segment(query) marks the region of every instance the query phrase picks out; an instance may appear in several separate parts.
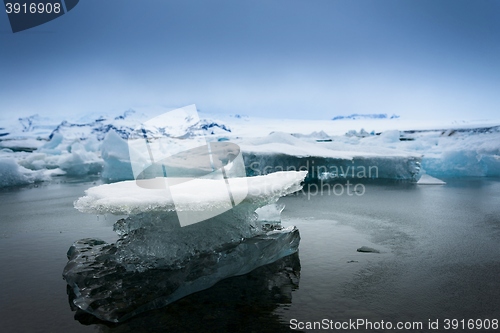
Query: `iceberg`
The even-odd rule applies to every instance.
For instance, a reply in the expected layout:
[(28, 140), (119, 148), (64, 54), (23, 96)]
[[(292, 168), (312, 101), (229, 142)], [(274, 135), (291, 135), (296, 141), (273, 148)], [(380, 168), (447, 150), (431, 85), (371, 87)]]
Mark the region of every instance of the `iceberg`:
[(75, 140), (69, 140), (59, 134), (55, 134), (50, 141), (47, 142), (32, 153), (19, 156), (18, 160), (18, 164), (30, 170), (44, 170), (59, 169), (63, 171), (63, 174), (71, 176), (79, 176), (91, 174), (96, 174), (100, 172), (102, 168), (102, 161), (99, 155), (99, 143), (91, 139), (85, 141)]
[(460, 177), (483, 177), (487, 176), (492, 177), (500, 177), (500, 126), (487, 126), (487, 127), (447, 129), (438, 130), (405, 131), (401, 133), (405, 140), (393, 143), (392, 146), (396, 148), (409, 150), (421, 153), (423, 155), (422, 162), (422, 168), (428, 174), (438, 177), (445, 177), (449, 178)]
[[(75, 208), (84, 213), (128, 215), (114, 223), (114, 229), (120, 237), (116, 243), (110, 244), (98, 239), (83, 239), (73, 243), (68, 252), (68, 262), (62, 274), (74, 294), (73, 304), (80, 309), (102, 320), (113, 322), (121, 322), (145, 311), (165, 306), (187, 295), (210, 287), (222, 279), (243, 274), (297, 252), (300, 240), (298, 228), (291, 226), (284, 229), (278, 219), (283, 206), (275, 206), (278, 199), (301, 189), (307, 171), (292, 172), (278, 172), (264, 176), (231, 178), (231, 192), (235, 198), (243, 194), (244, 199), (238, 204), (227, 209), (227, 198), (212, 189), (220, 182), (216, 179), (167, 179), (177, 186), (175, 200), (168, 187), (158, 188), (147, 188), (134, 181), (125, 181), (93, 187), (87, 190), (86, 195), (75, 201)], [(206, 211), (223, 212), (198, 223), (182, 226), (178, 213), (207, 215)], [(162, 179), (154, 178), (155, 185)]]
[(110, 181), (117, 181), (134, 179), (127, 142), (121, 138), (118, 134), (113, 131), (109, 131), (106, 135), (101, 146), (101, 156), (103, 160), (103, 170), (101, 175), (103, 179)]
[(348, 179), (393, 179), (415, 181), (420, 177), (420, 173), (422, 154), (383, 146), (369, 147), (358, 144), (359, 138), (335, 138), (331, 140), (313, 141), (298, 138), (291, 134), (275, 132), (264, 138), (257, 138), (234, 140), (241, 148), (248, 176), (262, 175), (277, 171), (308, 170), (307, 181), (314, 181), (339, 178)]
[[(394, 179), (414, 181), (418, 180), (420, 173), (422, 154), (388, 147), (383, 144), (377, 147), (368, 147), (335, 138), (331, 139), (323, 132), (304, 136), (293, 134), (275, 132), (265, 137), (255, 138), (242, 138), (230, 140), (240, 146), (246, 175), (251, 176), (263, 175), (278, 171), (308, 171), (307, 181), (313, 181), (338, 178)], [(137, 176), (137, 172), (133, 172), (134, 166), (142, 170), (142, 165), (137, 166), (132, 163), (131, 156), (147, 156), (147, 149), (139, 147), (133, 150), (135, 143), (131, 139), (127, 142), (111, 131), (107, 135), (103, 141), (101, 150), (104, 163), (102, 177), (109, 181), (130, 180)], [(168, 147), (170, 153), (180, 150), (179, 139), (167, 137), (155, 140), (159, 142), (156, 146), (163, 147), (163, 154), (167, 153), (164, 147)], [(381, 139), (387, 141), (388, 135), (383, 135)], [(395, 131), (397, 135), (399, 142), (399, 131)]]

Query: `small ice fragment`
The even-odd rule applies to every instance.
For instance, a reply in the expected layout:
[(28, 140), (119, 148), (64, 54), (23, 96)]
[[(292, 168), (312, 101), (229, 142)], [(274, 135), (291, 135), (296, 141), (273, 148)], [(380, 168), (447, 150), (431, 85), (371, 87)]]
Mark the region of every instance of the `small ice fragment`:
[(232, 194), (244, 194), (242, 201), (230, 209), (194, 224), (183, 227), (177, 214), (181, 212), (203, 213), (207, 210), (218, 210), (224, 198), (213, 191), (214, 179), (195, 179), (179, 183), (179, 200), (175, 202), (165, 189), (147, 189), (136, 185), (135, 181), (126, 181), (92, 187), (86, 191), (86, 195), (75, 202), (75, 207), (84, 213), (130, 215), (114, 223), (114, 229), (120, 237), (113, 245), (97, 239), (85, 239), (75, 242), (68, 252), (68, 262), (63, 272), (63, 276), (75, 295), (71, 301), (76, 307), (101, 319), (112, 322), (121, 322), (142, 312), (167, 305), (185, 296), (207, 288), (228, 277), (246, 274), (256, 268), (276, 261), (297, 252), (300, 240), (299, 230), (293, 226), (282, 228), (280, 214), (285, 206), (276, 204), (279, 198), (300, 190), (307, 171), (288, 171), (253, 177), (232, 178)]
[(363, 246), (359, 248), (358, 247), (357, 252), (370, 253), (380, 253), (380, 251), (376, 249), (365, 246)]

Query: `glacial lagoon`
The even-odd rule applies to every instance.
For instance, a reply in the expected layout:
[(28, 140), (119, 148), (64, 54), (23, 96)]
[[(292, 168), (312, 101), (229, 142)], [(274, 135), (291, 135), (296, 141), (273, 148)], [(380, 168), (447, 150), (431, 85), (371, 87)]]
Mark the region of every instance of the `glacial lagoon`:
[[(286, 206), (282, 214), (282, 225), (297, 226), (301, 236), (298, 254), (245, 275), (224, 280), (209, 289), (188, 296), (166, 307), (140, 314), (121, 324), (105, 323), (74, 309), (62, 273), (67, 261), (66, 253), (73, 242), (81, 238), (96, 237), (112, 243), (118, 238), (112, 227), (119, 216), (81, 214), (72, 205), (90, 187), (100, 183), (99, 179), (76, 180), (62, 177), (48, 183), (0, 190), (0, 222), (2, 226), (0, 242), (2, 269), (1, 280), (2, 288), (0, 326), (7, 332), (78, 332), (173, 331), (204, 331), (261, 332), (291, 331), (291, 323), (321, 321), (325, 319), (341, 322), (359, 319), (375, 322), (423, 322), (423, 332), (431, 331), (426, 326), (429, 320), (444, 323), (444, 319), (498, 319), (500, 315), (500, 204), (500, 178), (480, 178), (444, 179), (447, 185), (418, 185), (406, 182), (388, 181), (366, 182), (364, 195), (337, 194), (312, 190), (306, 186), (304, 190), (280, 199), (279, 203)], [(363, 246), (375, 249), (380, 253), (364, 253), (356, 250)]]

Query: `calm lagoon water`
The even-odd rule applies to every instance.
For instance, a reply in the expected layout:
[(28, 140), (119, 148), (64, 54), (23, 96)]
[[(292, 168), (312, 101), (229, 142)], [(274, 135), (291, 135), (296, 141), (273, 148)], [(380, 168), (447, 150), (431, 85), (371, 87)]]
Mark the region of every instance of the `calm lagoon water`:
[[(245, 276), (229, 279), (208, 290), (189, 296), (170, 306), (143, 314), (121, 325), (108, 325), (71, 310), (62, 271), (66, 263), (66, 251), (74, 241), (82, 238), (95, 237), (111, 242), (117, 238), (111, 227), (118, 217), (81, 214), (73, 208), (73, 202), (99, 180), (74, 181), (63, 179), (56, 183), (0, 191), (0, 260), (1, 264), (0, 327), (3, 332), (104, 332), (153, 331), (273, 332), (290, 330), (290, 320), (306, 321), (363, 319), (373, 321), (420, 321), (425, 323), (423, 332), (438, 332), (426, 328), (428, 320), (461, 319), (500, 319), (500, 179), (477, 178), (473, 179), (449, 179), (446, 186), (407, 184), (397, 182), (365, 184), (366, 190), (363, 196), (337, 195), (325, 192), (314, 196), (305, 192), (280, 199), (286, 206), (283, 215), (283, 225), (298, 225), (302, 238), (298, 257), (291, 258), (286, 264), (300, 270), (300, 276), (291, 283), (281, 283), (278, 291), (268, 292), (271, 281), (281, 280), (283, 267), (268, 267)], [(360, 253), (355, 250), (363, 245), (377, 249), (381, 253)]]

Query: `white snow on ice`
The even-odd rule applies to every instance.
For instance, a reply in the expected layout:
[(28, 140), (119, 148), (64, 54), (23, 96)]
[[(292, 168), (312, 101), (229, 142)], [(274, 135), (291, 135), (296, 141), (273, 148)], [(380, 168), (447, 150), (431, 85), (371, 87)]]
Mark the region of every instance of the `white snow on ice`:
[[(173, 186), (176, 190), (175, 203), (167, 188), (149, 189), (138, 186), (136, 181), (125, 181), (93, 187), (86, 190), (85, 195), (75, 202), (75, 208), (82, 212), (97, 214), (104, 214), (109, 213), (119, 215), (137, 214), (143, 212), (166, 211), (199, 211), (216, 210), (227, 204), (227, 196), (218, 195), (222, 192), (212, 190), (218, 186), (217, 180), (196, 178)], [(231, 192), (234, 197), (245, 196), (244, 203), (256, 203), (259, 207), (275, 202), (278, 198), (297, 191), (301, 188), (300, 184), (306, 175), (306, 171), (296, 172), (277, 172), (264, 176), (231, 178)]]

